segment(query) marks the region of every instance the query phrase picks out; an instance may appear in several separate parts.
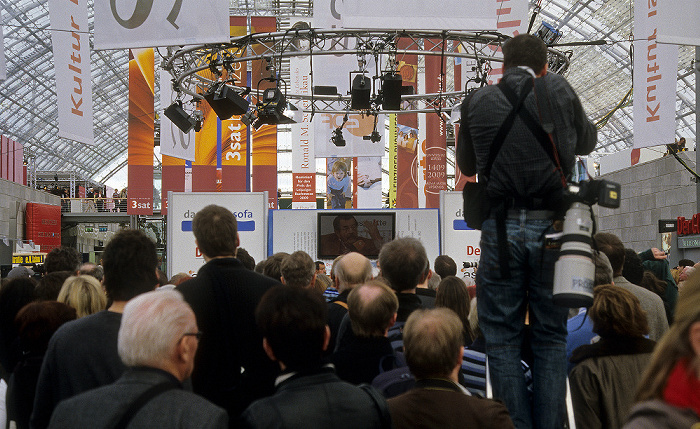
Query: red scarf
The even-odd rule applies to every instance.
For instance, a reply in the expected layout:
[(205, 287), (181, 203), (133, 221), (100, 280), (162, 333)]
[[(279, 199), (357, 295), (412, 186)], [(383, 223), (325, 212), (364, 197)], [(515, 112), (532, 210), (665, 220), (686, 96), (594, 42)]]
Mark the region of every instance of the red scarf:
[(681, 359), (672, 370), (669, 376), (668, 381), (663, 393), (664, 400), (671, 405), (682, 408), (689, 408), (695, 411), (696, 414), (700, 415), (700, 381), (696, 376), (695, 372), (689, 369), (689, 363), (687, 359)]

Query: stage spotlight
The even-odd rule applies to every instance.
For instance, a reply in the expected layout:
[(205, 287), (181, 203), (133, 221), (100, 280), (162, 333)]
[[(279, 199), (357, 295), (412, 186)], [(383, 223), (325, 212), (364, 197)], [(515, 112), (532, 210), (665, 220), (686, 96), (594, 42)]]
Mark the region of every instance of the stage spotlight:
[(346, 142), (343, 136), (341, 127), (340, 127), (338, 128), (337, 128), (332, 132), (331, 141), (334, 145), (338, 147), (342, 147), (346, 146)]
[(402, 78), (400, 74), (389, 72), (382, 75), (381, 79), (382, 81), (381, 97), (382, 103), (382, 109), (387, 110), (400, 110), (401, 105), (402, 85)]
[(356, 75), (352, 81), (351, 92), (351, 109), (356, 110), (366, 110), (371, 108), (370, 96), (371, 88), (371, 79), (363, 75)]
[[(183, 109), (180, 101), (176, 101), (167, 108), (166, 108), (164, 112), (165, 116), (183, 132), (187, 133), (197, 126), (197, 119), (191, 116)], [(201, 129), (201, 122), (199, 126)], [(198, 129), (195, 131), (199, 131)]]
[(204, 95), (204, 97), (221, 120), (226, 120), (235, 115), (242, 115), (246, 113), (250, 103), (231, 87), (222, 82), (218, 82), (211, 85), (209, 89)]
[(316, 95), (336, 95), (338, 94), (338, 90), (336, 86), (314, 86), (313, 89), (313, 94)]
[(552, 45), (556, 43), (563, 36), (562, 32), (558, 30), (551, 25), (543, 21), (542, 22), (539, 28), (534, 35), (540, 38), (548, 45)]
[(282, 93), (279, 88), (268, 88), (263, 93), (262, 101), (258, 105), (258, 111), (257, 118), (264, 124), (269, 124), (271, 125), (296, 123), (296, 121), (289, 116), (285, 115), (285, 111), (291, 111), (285, 97)]

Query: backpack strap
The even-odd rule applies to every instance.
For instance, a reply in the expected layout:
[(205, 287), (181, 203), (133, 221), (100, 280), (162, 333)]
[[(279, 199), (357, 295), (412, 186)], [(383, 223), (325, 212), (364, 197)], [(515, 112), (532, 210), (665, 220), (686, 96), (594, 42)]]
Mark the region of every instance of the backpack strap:
[(388, 429), (392, 428), (391, 416), (385, 399), (369, 384), (361, 384), (359, 387), (371, 398), (374, 403), (380, 417), (381, 425), (382, 429)]
[(338, 300), (331, 302), (334, 304), (336, 304), (342, 307), (347, 310), (348, 310), (348, 306), (347, 303), (339, 300)]
[(165, 381), (163, 382), (151, 387), (145, 391), (134, 400), (124, 412), (122, 416), (113, 429), (125, 429), (129, 424), (133, 418), (146, 404), (159, 395), (167, 391), (175, 388), (175, 385), (170, 381)]

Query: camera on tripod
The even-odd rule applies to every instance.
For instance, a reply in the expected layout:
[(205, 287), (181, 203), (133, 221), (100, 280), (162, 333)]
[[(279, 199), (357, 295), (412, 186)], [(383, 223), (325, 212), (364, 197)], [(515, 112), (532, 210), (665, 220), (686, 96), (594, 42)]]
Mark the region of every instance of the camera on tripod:
[(593, 215), (591, 207), (594, 203), (607, 208), (618, 208), (620, 204), (620, 184), (604, 180), (592, 180), (590, 181), (570, 184), (565, 192), (565, 200), (571, 204), (566, 213), (560, 240), (561, 246), (559, 257), (555, 265), (553, 292), (553, 300), (555, 304), (568, 307), (588, 307), (592, 304), (595, 273), (595, 266), (591, 247), (594, 230)]

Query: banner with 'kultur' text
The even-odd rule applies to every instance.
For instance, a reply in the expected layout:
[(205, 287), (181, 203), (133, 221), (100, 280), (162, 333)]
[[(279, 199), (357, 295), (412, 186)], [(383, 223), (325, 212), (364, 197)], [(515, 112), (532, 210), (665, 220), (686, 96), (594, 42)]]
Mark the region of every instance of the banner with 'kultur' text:
[(92, 100), (87, 0), (49, 0), (51, 35), (53, 48), (55, 71), (58, 114), (58, 136), (88, 144), (94, 144)]
[(644, 0), (635, 0), (634, 37), (634, 86), (633, 105), (634, 147), (639, 148), (673, 143), (675, 139), (675, 131), (676, 115), (675, 111), (678, 58), (678, 46), (658, 43), (657, 38), (660, 21), (659, 10), (667, 0), (648, 1)]

